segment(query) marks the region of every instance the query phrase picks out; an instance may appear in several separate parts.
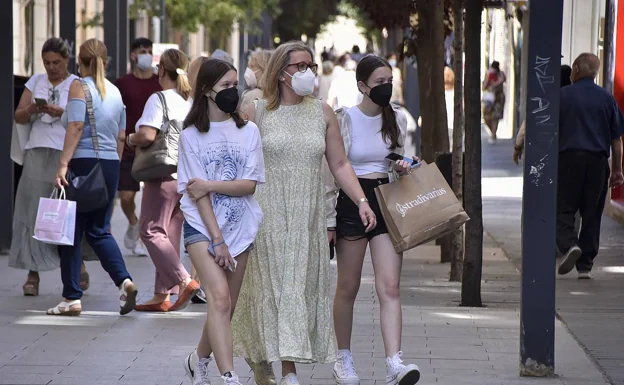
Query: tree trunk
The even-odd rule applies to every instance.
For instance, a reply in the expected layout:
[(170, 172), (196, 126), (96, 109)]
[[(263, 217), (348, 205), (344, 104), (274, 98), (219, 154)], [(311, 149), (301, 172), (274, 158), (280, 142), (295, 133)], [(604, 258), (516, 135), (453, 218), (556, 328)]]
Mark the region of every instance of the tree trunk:
[[(464, 132), (463, 91), (463, 0), (453, 0), (452, 8), (454, 31), (454, 73), (455, 77), (454, 92), (454, 115), (453, 126), (452, 171), (453, 190), (460, 203), (463, 201), (463, 154)], [(449, 280), (453, 282), (457, 282), (461, 281), (461, 274), (464, 250), (464, 229), (463, 225), (452, 234), (451, 247), (451, 266)]]
[(465, 209), (470, 218), (466, 225), (465, 257), (463, 267), (461, 302), (461, 306), (482, 306), (481, 293), (481, 285), (483, 250), (482, 196), (481, 175), (481, 112), (480, 93), (481, 83), (480, 79), (481, 25), (482, 0), (466, 0), (465, 31), (466, 74), (465, 79), (465, 106), (466, 118), (465, 122), (466, 170)]
[(428, 163), (433, 163), (437, 152), (449, 152), (449, 141), (444, 89), (444, 79), (443, 75), (444, 65), (444, 0), (421, 0), (417, 5), (418, 18), (416, 55), (418, 70), (421, 115), (422, 119), (421, 136), (421, 144), (422, 158)]

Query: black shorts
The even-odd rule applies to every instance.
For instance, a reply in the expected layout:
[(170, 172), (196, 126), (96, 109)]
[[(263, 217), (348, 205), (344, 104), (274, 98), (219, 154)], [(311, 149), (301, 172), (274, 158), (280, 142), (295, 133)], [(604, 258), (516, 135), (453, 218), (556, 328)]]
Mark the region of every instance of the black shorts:
[(389, 178), (371, 179), (366, 179), (358, 178), (361, 186), (370, 206), (376, 217), (377, 224), (375, 228), (366, 234), (366, 228), (363, 224), (359, 214), (358, 206), (346, 195), (342, 189), (339, 192), (338, 200), (336, 205), (337, 221), (336, 229), (338, 238), (343, 238), (347, 240), (357, 240), (365, 238), (369, 240), (378, 235), (385, 234), (388, 232), (374, 190), (378, 186), (389, 183)]
[(120, 170), (118, 187), (118, 191), (131, 191), (136, 192), (140, 191), (140, 183), (133, 178), (131, 174), (132, 165), (134, 159), (125, 159), (120, 162)]

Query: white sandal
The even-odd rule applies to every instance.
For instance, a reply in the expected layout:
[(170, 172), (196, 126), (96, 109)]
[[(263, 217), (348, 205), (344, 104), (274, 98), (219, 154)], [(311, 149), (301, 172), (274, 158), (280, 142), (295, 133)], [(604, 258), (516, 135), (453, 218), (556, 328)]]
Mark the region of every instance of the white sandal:
[(81, 313), (81, 300), (75, 300), (68, 302), (64, 300), (54, 307), (47, 310), (46, 313), (47, 315), (62, 316), (79, 316)]
[[(136, 298), (138, 294), (138, 290), (136, 286), (130, 279), (126, 279), (120, 286), (120, 298), (119, 296), (120, 304), (120, 309), (119, 314), (124, 315), (134, 310), (136, 306)], [(128, 284), (132, 286), (128, 291), (127, 288)]]

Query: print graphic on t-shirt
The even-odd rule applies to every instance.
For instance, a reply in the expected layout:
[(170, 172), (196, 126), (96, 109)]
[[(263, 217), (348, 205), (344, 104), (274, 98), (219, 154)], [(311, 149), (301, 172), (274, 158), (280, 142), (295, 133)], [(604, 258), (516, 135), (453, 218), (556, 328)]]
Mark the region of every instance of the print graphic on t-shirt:
[[(238, 144), (226, 141), (213, 143), (209, 148), (203, 150), (201, 154), (201, 159), (208, 180), (225, 181), (230, 181), (235, 180), (240, 171), (244, 166), (249, 155), (249, 151), (241, 148)], [(245, 202), (243, 197), (236, 197), (215, 193), (212, 200), (213, 208), (217, 218), (225, 218), (225, 223), (221, 224), (223, 231), (231, 230), (233, 226), (239, 223), (243, 217), (247, 209)]]

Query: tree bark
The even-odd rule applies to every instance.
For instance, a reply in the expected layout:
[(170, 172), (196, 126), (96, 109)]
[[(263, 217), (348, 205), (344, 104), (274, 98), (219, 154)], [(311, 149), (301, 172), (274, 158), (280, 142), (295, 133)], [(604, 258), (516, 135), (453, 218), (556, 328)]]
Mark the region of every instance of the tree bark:
[(418, 25), (416, 29), (417, 42), (416, 55), (418, 70), (421, 115), (422, 119), (421, 134), (421, 143), (422, 158), (428, 163), (433, 163), (437, 152), (449, 152), (449, 141), (444, 90), (444, 0), (420, 0), (416, 5), (418, 16)]
[(481, 291), (481, 285), (483, 250), (482, 196), (481, 177), (481, 110), (480, 95), (481, 83), (480, 79), (481, 29), (482, 0), (466, 0), (465, 31), (466, 74), (465, 79), (465, 108), (466, 118), (465, 122), (466, 170), (465, 209), (470, 218), (466, 225), (465, 257), (463, 267), (461, 305), (477, 307), (482, 306)]
[[(452, 174), (453, 188), (454, 192), (460, 203), (463, 203), (463, 154), (464, 132), (463, 91), (463, 0), (453, 0), (452, 4), (452, 8), (454, 32), (454, 73), (455, 77), (454, 92), (454, 109), (453, 132), (452, 163), (453, 170)], [(451, 243), (451, 266), (449, 280), (453, 282), (457, 282), (461, 281), (461, 274), (464, 255), (464, 229), (463, 225), (452, 234)]]

